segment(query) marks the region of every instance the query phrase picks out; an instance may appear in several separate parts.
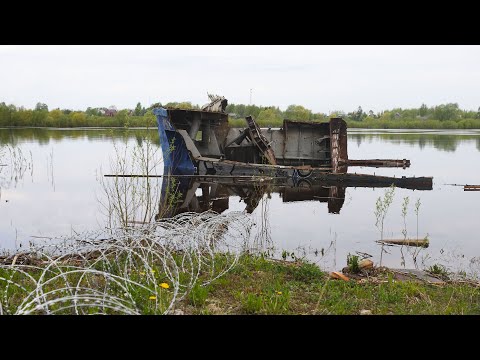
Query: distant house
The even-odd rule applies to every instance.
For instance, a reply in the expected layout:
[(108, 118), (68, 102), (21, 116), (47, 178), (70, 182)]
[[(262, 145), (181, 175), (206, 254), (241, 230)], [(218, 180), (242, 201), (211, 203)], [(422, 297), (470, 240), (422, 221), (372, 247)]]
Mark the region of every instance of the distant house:
[(118, 112), (118, 110), (117, 109), (113, 107), (108, 108), (102, 107), (104, 108), (99, 108), (98, 111), (101, 116), (107, 116), (111, 117), (115, 116)]
[(398, 112), (397, 111), (394, 115), (395, 118), (397, 119), (401, 117), (401, 114)]

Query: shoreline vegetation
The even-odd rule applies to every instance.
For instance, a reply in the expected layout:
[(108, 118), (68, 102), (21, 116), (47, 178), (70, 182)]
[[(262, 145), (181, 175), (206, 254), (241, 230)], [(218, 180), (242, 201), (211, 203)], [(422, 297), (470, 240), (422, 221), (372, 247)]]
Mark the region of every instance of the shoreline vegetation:
[[(231, 127), (245, 127), (245, 116), (251, 115), (256, 120), (260, 127), (281, 127), (284, 119), (302, 121), (325, 122), (334, 117), (342, 117), (347, 123), (349, 128), (386, 129), (480, 129), (480, 106), (477, 111), (463, 110), (455, 103), (449, 103), (436, 106), (428, 107), (424, 103), (418, 108), (405, 109), (397, 108), (376, 113), (370, 110), (365, 112), (359, 105), (357, 110), (352, 112), (334, 111), (329, 114), (313, 112), (300, 105), (291, 105), (284, 111), (274, 106), (264, 106), (237, 104), (229, 104), (226, 109)], [(88, 108), (84, 111), (79, 111), (67, 109), (49, 109), (47, 104), (37, 103), (35, 109), (30, 109), (0, 102), (0, 127), (25, 127), (86, 128), (101, 127), (127, 128), (138, 127), (156, 127), (156, 119), (152, 112), (153, 108), (161, 106), (168, 108), (200, 109), (200, 106), (186, 102), (161, 104), (156, 103), (147, 108), (138, 103), (135, 109), (126, 109), (118, 110), (113, 106), (106, 108)]]
[[(21, 256), (0, 258), (0, 282), (4, 283), (1, 289), (0, 314), (105, 314), (226, 315), (262, 314), (279, 315), (408, 315), (429, 314), (433, 315), (466, 314), (480, 314), (480, 283), (473, 281), (448, 280), (432, 283), (413, 279), (399, 280), (395, 278), (395, 273), (386, 268), (377, 268), (365, 276), (353, 276), (347, 272), (347, 281), (323, 271), (316, 265), (304, 260), (287, 261), (270, 259), (259, 255), (244, 254), (240, 256), (233, 266), (211, 281), (211, 269), (201, 269), (195, 282), (180, 297), (181, 287), (173, 283), (162, 270), (166, 266), (154, 258), (147, 262), (133, 266), (126, 257), (116, 257), (117, 264), (113, 266), (113, 257), (96, 258), (94, 266), (90, 272), (83, 271), (83, 263), (95, 259), (86, 255), (65, 258), (62, 262)], [(43, 282), (41, 297), (34, 298), (35, 283)], [(225, 262), (218, 253), (215, 257), (216, 267), (225, 266)], [(128, 273), (121, 271), (128, 268)]]

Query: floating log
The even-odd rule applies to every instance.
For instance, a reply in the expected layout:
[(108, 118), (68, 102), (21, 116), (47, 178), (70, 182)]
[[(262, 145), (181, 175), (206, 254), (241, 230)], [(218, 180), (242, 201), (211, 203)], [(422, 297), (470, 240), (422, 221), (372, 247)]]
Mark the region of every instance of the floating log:
[(355, 160), (350, 159), (346, 161), (345, 160), (344, 164), (350, 166), (378, 167), (404, 167), (402, 168), (410, 167), (410, 160), (406, 159), (399, 160), (397, 159), (375, 159)]
[(377, 243), (389, 244), (398, 245), (402, 245), (418, 247), (423, 247), (427, 248), (429, 245), (429, 240), (427, 239), (387, 239), (383, 240), (377, 240)]
[(480, 185), (465, 185), (464, 187), (464, 191), (480, 191)]

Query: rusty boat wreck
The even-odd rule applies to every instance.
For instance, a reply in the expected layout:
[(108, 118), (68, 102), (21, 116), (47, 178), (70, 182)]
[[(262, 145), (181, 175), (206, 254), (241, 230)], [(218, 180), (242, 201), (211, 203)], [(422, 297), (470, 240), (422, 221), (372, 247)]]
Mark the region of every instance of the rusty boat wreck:
[(426, 190), (432, 190), (432, 177), (390, 177), (366, 174), (349, 173), (347, 168), (355, 166), (394, 167), (410, 167), (410, 161), (406, 159), (397, 160), (391, 159), (349, 160), (347, 148), (347, 124), (342, 118), (333, 118), (328, 122), (319, 123), (284, 120), (281, 129), (260, 128), (251, 116), (246, 117), (245, 128), (231, 128), (228, 122), (228, 115), (225, 111), (227, 101), (224, 97), (208, 95), (212, 101), (200, 110), (192, 109), (173, 109), (157, 108), (153, 110), (157, 120), (160, 143), (164, 156), (164, 176), (208, 178), (215, 181), (238, 181), (242, 179), (291, 183), (293, 187), (300, 183), (307, 183), (338, 182), (344, 186), (356, 186), (377, 187), (394, 185), (403, 188)]

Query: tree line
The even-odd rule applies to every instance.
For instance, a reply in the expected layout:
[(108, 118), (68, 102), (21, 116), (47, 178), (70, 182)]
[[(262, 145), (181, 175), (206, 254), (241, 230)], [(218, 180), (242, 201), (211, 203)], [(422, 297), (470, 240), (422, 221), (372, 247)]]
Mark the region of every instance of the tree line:
[[(447, 128), (451, 129), (480, 128), (480, 108), (476, 111), (464, 110), (460, 109), (457, 103), (448, 103), (430, 107), (424, 104), (417, 108), (402, 109), (396, 108), (375, 113), (371, 110), (365, 112), (360, 105), (355, 111), (346, 113), (342, 111), (334, 111), (329, 114), (323, 113), (315, 113), (301, 105), (289, 105), (284, 112), (277, 106), (263, 106), (239, 104), (229, 104), (226, 109), (232, 126), (245, 126), (245, 117), (250, 115), (263, 127), (280, 127), (285, 119), (303, 121), (323, 122), (332, 117), (342, 117), (350, 127), (375, 128)], [(68, 127), (149, 127), (156, 126), (156, 120), (152, 110), (156, 107), (191, 109), (200, 109), (200, 105), (195, 105), (190, 102), (171, 102), (163, 105), (159, 102), (146, 107), (138, 103), (134, 109), (126, 109), (118, 110), (113, 106), (106, 108), (93, 108), (89, 107), (84, 111), (78, 111), (67, 109), (58, 109), (49, 110), (48, 105), (43, 103), (37, 103), (34, 109), (28, 109), (0, 102), (0, 126)]]

